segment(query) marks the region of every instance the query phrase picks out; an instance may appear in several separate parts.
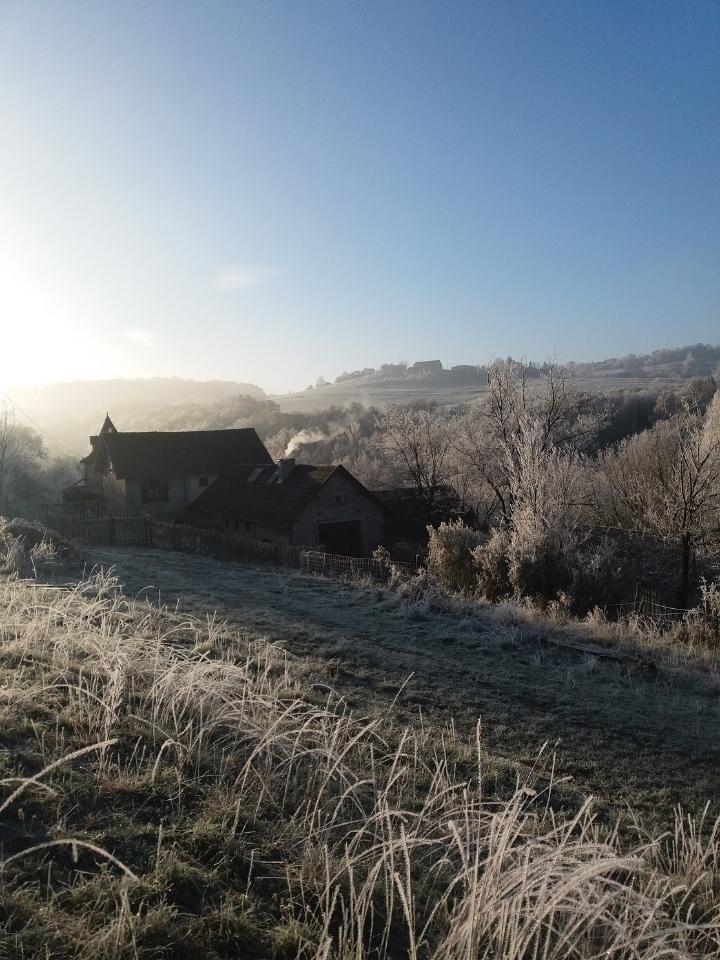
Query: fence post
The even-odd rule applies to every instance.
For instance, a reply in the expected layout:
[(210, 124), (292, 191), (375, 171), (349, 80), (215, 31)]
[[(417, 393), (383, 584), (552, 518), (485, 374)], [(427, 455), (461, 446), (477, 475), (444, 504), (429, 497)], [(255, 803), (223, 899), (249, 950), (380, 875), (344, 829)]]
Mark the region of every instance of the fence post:
[(152, 518), (148, 515), (143, 516), (143, 528), (144, 542), (147, 547), (153, 547), (153, 541)]
[(111, 545), (116, 544), (116, 521), (114, 516), (108, 517), (108, 540)]

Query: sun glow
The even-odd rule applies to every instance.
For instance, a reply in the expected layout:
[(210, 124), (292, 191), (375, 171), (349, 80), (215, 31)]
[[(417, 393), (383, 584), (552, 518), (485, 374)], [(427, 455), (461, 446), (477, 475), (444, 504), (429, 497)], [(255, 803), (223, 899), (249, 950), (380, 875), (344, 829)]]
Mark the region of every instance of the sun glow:
[(10, 251), (0, 247), (0, 389), (5, 390), (15, 384), (36, 384), (82, 378), (100, 377), (108, 374), (102, 351), (98, 349), (97, 337), (71, 306), (66, 292), (47, 282), (40, 271), (35, 271)]

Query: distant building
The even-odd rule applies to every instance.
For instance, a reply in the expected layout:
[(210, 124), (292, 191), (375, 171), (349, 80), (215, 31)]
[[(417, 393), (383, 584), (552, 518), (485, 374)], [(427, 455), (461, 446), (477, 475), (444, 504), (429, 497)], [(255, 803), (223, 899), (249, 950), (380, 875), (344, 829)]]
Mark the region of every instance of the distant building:
[(380, 377), (388, 379), (401, 379), (405, 377), (407, 370), (407, 364), (403, 363), (387, 363), (381, 365), (378, 372)]
[(419, 361), (413, 364), (406, 370), (409, 375), (419, 376), (437, 375), (443, 373), (443, 365), (441, 360), (432, 360), (430, 361)]
[(291, 458), (275, 463), (254, 429), (169, 432), (118, 432), (108, 415), (99, 434), (90, 438), (92, 450), (83, 460), (84, 478), (64, 492), (66, 503), (98, 503), (105, 512), (120, 511), (136, 515), (149, 514), (164, 519), (188, 521), (198, 526), (229, 529), (251, 537), (276, 542), (321, 547), (329, 552), (364, 555), (383, 541), (383, 509), (373, 495), (342, 466), (297, 465)]
[(481, 375), (480, 368), (476, 365), (461, 364), (450, 367), (450, 374), (455, 381), (474, 382), (481, 379)]

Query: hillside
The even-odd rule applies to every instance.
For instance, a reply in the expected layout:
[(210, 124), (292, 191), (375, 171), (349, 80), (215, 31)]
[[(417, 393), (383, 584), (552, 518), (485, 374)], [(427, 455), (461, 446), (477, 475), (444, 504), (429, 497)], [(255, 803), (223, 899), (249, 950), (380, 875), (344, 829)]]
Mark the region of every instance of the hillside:
[[(320, 378), (317, 386), (302, 391), (271, 396), (283, 411), (315, 412), (331, 406), (355, 403), (379, 406), (423, 400), (433, 400), (445, 406), (468, 402), (481, 394), (485, 387), (487, 367), (483, 364), (461, 364), (446, 369), (439, 360), (411, 364), (385, 364), (376, 369), (369, 368), (339, 375), (331, 384)], [(630, 355), (593, 362), (569, 362), (579, 386), (590, 392), (610, 392), (648, 387), (675, 386), (685, 383), (694, 377), (705, 377), (715, 374), (720, 368), (720, 346), (696, 345), (657, 350), (645, 355)], [(539, 376), (543, 363), (532, 363), (532, 371)]]
[[(0, 576), (0, 682), (0, 822), (3, 830), (0, 953), (11, 960), (40, 956), (53, 960), (190, 958), (268, 960), (455, 960), (459, 957), (649, 960), (718, 956), (720, 928), (716, 881), (717, 837), (703, 837), (696, 814), (718, 790), (717, 717), (712, 694), (702, 677), (672, 669), (648, 678), (627, 675), (613, 663), (591, 663), (539, 646), (533, 636), (496, 622), (422, 613), (386, 593), (255, 567), (136, 551), (97, 551), (92, 560), (117, 565), (121, 583), (101, 573), (71, 589)], [(558, 743), (557, 760), (537, 755), (546, 741)], [(688, 807), (688, 820), (673, 813), (675, 800)], [(625, 804), (639, 811), (639, 836)], [(625, 822), (619, 834), (611, 829), (618, 811)], [(159, 589), (167, 607), (147, 602)], [(648, 843), (666, 825), (671, 832)]]
[[(198, 381), (176, 378), (127, 379), (80, 381), (11, 390), (12, 400), (48, 433), (81, 456), (87, 451), (88, 436), (96, 431), (108, 410), (120, 430), (147, 430), (220, 429), (235, 426), (257, 426), (264, 437), (288, 424), (272, 414), (317, 414), (331, 407), (347, 407), (353, 404), (379, 407), (428, 399), (447, 407), (472, 401), (485, 390), (487, 366), (461, 365), (446, 370), (439, 361), (411, 365), (386, 364), (375, 370), (368, 369), (340, 375), (333, 383), (298, 392), (268, 397), (258, 385), (232, 381)], [(700, 344), (669, 350), (659, 350), (645, 356), (629, 356), (590, 363), (570, 363), (579, 387), (590, 392), (610, 392), (679, 387), (694, 377), (713, 375), (720, 367), (720, 348)], [(530, 373), (536, 377), (541, 376), (542, 364), (533, 364)], [(46, 436), (51, 452), (64, 452)], [(291, 428), (297, 431), (308, 424), (293, 421)]]

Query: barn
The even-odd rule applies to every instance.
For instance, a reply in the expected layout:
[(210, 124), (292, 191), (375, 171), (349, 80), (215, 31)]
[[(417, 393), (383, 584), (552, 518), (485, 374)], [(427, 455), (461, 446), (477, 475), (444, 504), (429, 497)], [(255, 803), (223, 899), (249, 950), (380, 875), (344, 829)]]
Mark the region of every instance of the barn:
[(228, 529), (259, 539), (294, 545), (313, 546), (328, 552), (359, 556), (366, 555), (384, 540), (384, 515), (382, 507), (375, 497), (343, 467), (338, 465), (319, 466), (296, 463), (289, 458), (267, 467), (245, 468), (226, 472), (188, 507), (188, 516), (198, 525)]

